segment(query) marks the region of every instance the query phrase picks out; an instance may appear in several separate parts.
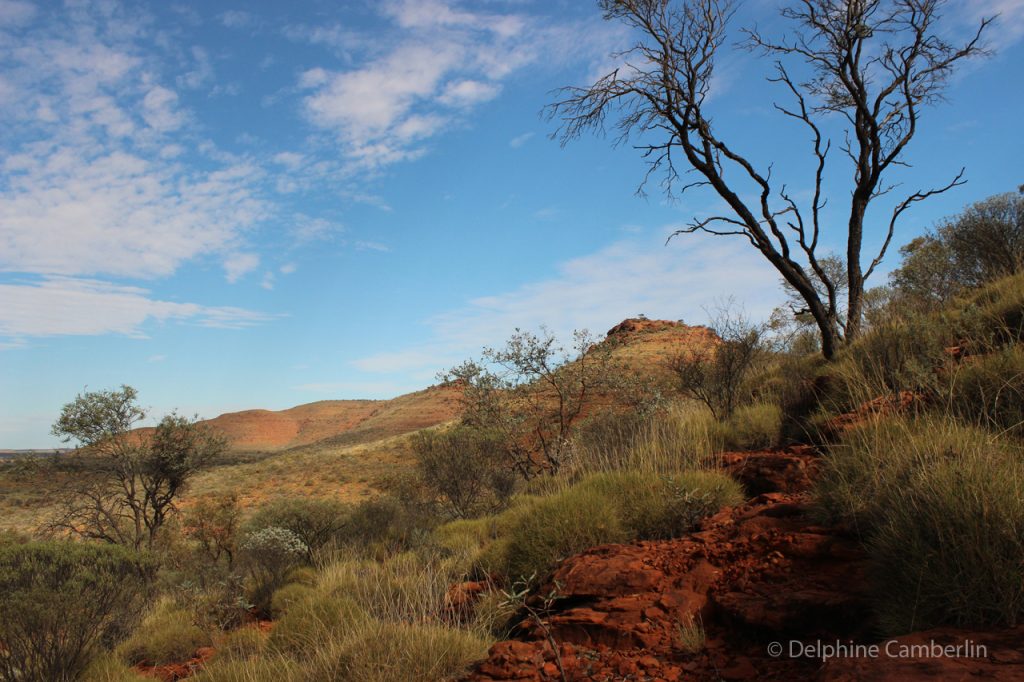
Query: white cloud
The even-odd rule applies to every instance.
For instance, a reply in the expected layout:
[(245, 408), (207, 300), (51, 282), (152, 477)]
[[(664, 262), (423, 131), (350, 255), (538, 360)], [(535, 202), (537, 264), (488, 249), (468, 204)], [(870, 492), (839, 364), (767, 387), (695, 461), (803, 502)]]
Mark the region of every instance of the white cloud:
[(174, 92), (161, 86), (154, 86), (145, 96), (142, 101), (142, 117), (151, 127), (161, 132), (173, 131), (182, 125), (184, 117), (177, 107), (178, 95)]
[(170, 302), (152, 299), (146, 289), (111, 284), (94, 280), (51, 277), (38, 282), (28, 283), (0, 284), (0, 337), (16, 340), (26, 338), (65, 335), (96, 335), (113, 333), (136, 337), (145, 337), (144, 325), (151, 322), (186, 321), (209, 327), (236, 328), (250, 326), (271, 319), (266, 314), (234, 307), (212, 307), (191, 303)]
[(977, 29), (978, 24), (982, 19), (996, 17), (996, 21), (987, 28), (985, 35), (985, 42), (998, 50), (1007, 48), (1024, 37), (1024, 4), (1018, 0), (972, 0), (957, 6), (964, 32), (972, 32)]
[[(424, 141), (464, 123), (472, 109), (499, 96), (503, 80), (522, 69), (588, 59), (605, 54), (620, 37), (598, 25), (554, 25), (524, 14), (461, 9), (453, 0), (392, 0), (380, 7), (396, 28), (381, 32), (377, 50), (360, 50), (371, 55), (356, 66), (338, 70), (317, 66), (301, 73), (298, 86), (310, 91), (302, 101), (306, 115), (315, 125), (334, 134), (352, 171), (378, 168), (394, 163), (418, 158), (425, 152)], [(329, 42), (305, 28), (289, 35), (314, 43)], [(589, 36), (581, 50), (579, 34)]]
[(303, 215), (298, 215), (290, 231), (296, 246), (318, 241), (328, 241), (345, 230), (343, 225), (322, 218), (315, 218)]
[(180, 87), (193, 90), (199, 89), (208, 83), (214, 80), (215, 76), (214, 71), (208, 53), (204, 48), (197, 46), (192, 46), (190, 53), (193, 62), (192, 68), (181, 75), (177, 77), (176, 81)]
[(253, 195), (250, 185), (255, 169), (245, 164), (207, 174), (185, 175), (154, 160), (121, 151), (93, 157), (76, 148), (51, 147), (34, 154), (20, 154), (7, 158), (8, 189), (0, 198), (0, 270), (67, 275), (109, 275), (148, 278), (171, 275), (183, 262), (227, 248), (264, 215), (265, 205)]
[(257, 254), (251, 253), (236, 253), (230, 255), (224, 262), (225, 275), (226, 279), (229, 283), (235, 283), (245, 275), (254, 270), (260, 265), (260, 258)]
[(493, 83), (489, 83), (477, 80), (460, 80), (448, 84), (438, 99), (439, 102), (447, 106), (460, 107), (470, 106), (485, 102), (497, 97), (501, 90), (501, 86)]
[(132, 19), (130, 12), (111, 14), (99, 6), (82, 2), (24, 31), (17, 41), (0, 41), (0, 60), (5, 64), (4, 83), (15, 92), (20, 106), (0, 110), (0, 121), (11, 133), (0, 146), (4, 189), (0, 195), (0, 271), (85, 277), (113, 276), (149, 279), (171, 275), (186, 262), (235, 251), (244, 246), (245, 234), (270, 214), (270, 205), (260, 197), (261, 170), (253, 164), (220, 153), (213, 144), (195, 143), (208, 162), (190, 169), (182, 160), (190, 133), (181, 129), (188, 116), (174, 90), (159, 81), (160, 55), (151, 48), (157, 41), (145, 19)]
[(301, 154), (293, 152), (282, 152), (277, 154), (273, 158), (274, 162), (290, 170), (295, 170), (301, 166), (305, 157)]
[(378, 353), (351, 363), (365, 372), (388, 373), (417, 369), (437, 371), (479, 351), (482, 347), (500, 345), (516, 328), (535, 329), (545, 324), (561, 338), (568, 338), (573, 330), (587, 328), (600, 334), (623, 319), (642, 313), (654, 318), (683, 319), (694, 325), (706, 322), (703, 307), (731, 295), (744, 304), (748, 315), (765, 318), (780, 299), (777, 273), (743, 241), (700, 237), (675, 241), (667, 247), (658, 242), (621, 241), (597, 252), (562, 263), (554, 277), (527, 285), (513, 291), (472, 299), (464, 306), (427, 320), (433, 338), (424, 345)]
[(513, 148), (519, 148), (526, 144), (526, 143), (536, 135), (532, 132), (528, 132), (517, 136), (513, 138), (509, 141), (509, 146)]
[(0, 0), (0, 25), (20, 25), (28, 22), (35, 16), (36, 10), (33, 4), (20, 0)]
[(388, 252), (391, 250), (389, 246), (380, 242), (370, 241), (356, 241), (354, 245), (358, 250), (366, 251), (367, 250), (381, 252)]
[(254, 27), (257, 23), (255, 16), (248, 12), (240, 10), (230, 10), (222, 13), (219, 18), (221, 22), (225, 27), (235, 29)]
[(290, 262), (283, 265), (279, 268), (280, 273), (287, 275), (291, 274), (297, 271), (297, 264)]

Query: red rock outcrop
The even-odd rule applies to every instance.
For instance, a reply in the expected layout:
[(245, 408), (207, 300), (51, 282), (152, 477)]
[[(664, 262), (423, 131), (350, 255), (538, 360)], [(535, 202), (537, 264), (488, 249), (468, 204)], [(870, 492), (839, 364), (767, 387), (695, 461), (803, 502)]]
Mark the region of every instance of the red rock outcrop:
[(676, 540), (596, 547), (563, 561), (529, 599), (513, 632), (516, 639), (497, 643), (464, 682), (576, 680), (821, 680), (826, 682), (989, 679), (1024, 680), (1024, 627), (995, 633), (969, 633), (945, 630), (920, 633), (895, 640), (899, 643), (971, 641), (988, 645), (987, 655), (954, 657), (903, 656), (897, 660), (884, 656), (823, 660), (822, 656), (789, 649), (817, 642), (857, 642), (885, 646), (874, 637), (865, 586), (866, 558), (857, 539), (838, 528), (816, 525), (806, 490), (816, 471), (815, 455), (808, 447), (785, 450), (723, 454), (721, 462), (751, 489), (762, 492), (741, 506), (726, 509), (706, 520), (698, 531)]

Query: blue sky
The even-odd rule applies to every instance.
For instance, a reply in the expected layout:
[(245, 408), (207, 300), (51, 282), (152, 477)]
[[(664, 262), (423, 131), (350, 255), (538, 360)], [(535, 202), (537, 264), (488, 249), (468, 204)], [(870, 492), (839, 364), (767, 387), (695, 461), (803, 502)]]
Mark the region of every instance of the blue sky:
[[(392, 396), (433, 383), (436, 372), (505, 339), (514, 328), (546, 324), (561, 335), (583, 326), (599, 332), (636, 313), (702, 323), (704, 306), (733, 295), (754, 315), (766, 315), (780, 299), (776, 275), (740, 240), (690, 236), (665, 245), (665, 236), (688, 220), (715, 211), (716, 198), (696, 192), (670, 203), (653, 188), (646, 200), (634, 194), (645, 168), (635, 150), (590, 137), (560, 149), (540, 112), (557, 86), (588, 83), (616, 64), (610, 53), (629, 45), (629, 33), (603, 20), (595, 2), (526, 0), (438, 0), (120, 3), (113, 0), (0, 1), (0, 448), (54, 446), (48, 429), (63, 403), (82, 390), (132, 384), (157, 415), (174, 408), (207, 416), (255, 406), (276, 409), (320, 399)], [(1024, 5), (1017, 0), (966, 0), (948, 5), (943, 32), (962, 36), (982, 14), (1003, 14), (988, 37), (996, 55), (970, 64), (950, 85), (948, 102), (927, 112), (908, 158), (914, 165), (893, 177), (910, 190), (943, 184), (965, 165), (969, 184), (908, 212), (896, 240), (901, 244), (964, 204), (1021, 184)], [(797, 191), (808, 189), (807, 142), (801, 131), (772, 112), (763, 59), (730, 49), (719, 64), (712, 104), (722, 134), (765, 166), (770, 160)], [(782, 31), (775, 1), (747, 0), (734, 22)], [(843, 204), (848, 170), (837, 157), (828, 177), (834, 207)], [(872, 246), (887, 208), (868, 217)], [(830, 232), (831, 247), (842, 243), (839, 229)]]

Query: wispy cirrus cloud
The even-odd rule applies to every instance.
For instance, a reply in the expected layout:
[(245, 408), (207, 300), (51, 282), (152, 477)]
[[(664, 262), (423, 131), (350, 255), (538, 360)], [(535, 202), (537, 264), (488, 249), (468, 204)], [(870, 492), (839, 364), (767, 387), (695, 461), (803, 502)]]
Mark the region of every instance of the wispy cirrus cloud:
[(25, 338), (76, 335), (120, 334), (135, 337), (146, 337), (146, 324), (182, 321), (207, 327), (228, 328), (242, 328), (268, 321), (273, 316), (231, 306), (205, 306), (193, 303), (170, 302), (154, 299), (146, 289), (81, 278), (48, 277), (38, 281), (0, 284), (0, 337), (6, 337), (16, 343)]

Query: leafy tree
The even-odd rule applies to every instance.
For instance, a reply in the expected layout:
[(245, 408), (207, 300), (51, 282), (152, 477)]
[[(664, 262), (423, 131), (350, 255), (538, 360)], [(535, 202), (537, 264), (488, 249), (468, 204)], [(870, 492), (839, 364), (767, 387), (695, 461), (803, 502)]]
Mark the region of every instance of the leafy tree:
[[(944, 187), (916, 191), (895, 200), (885, 224), (883, 246), (874, 254), (863, 255), (864, 227), (872, 202), (896, 189), (888, 175), (906, 162), (906, 151), (918, 128), (923, 107), (940, 100), (951, 75), (963, 60), (983, 53), (981, 35), (991, 19), (983, 19), (975, 34), (961, 45), (952, 44), (938, 25), (944, 0), (792, 0), (780, 13), (795, 29), (790, 36), (774, 40), (755, 28), (746, 30), (742, 46), (774, 59), (770, 81), (778, 85), (791, 103), (774, 105), (780, 113), (803, 127), (809, 138), (813, 170), (808, 201), (804, 201), (726, 137), (713, 120), (711, 100), (716, 88), (716, 63), (726, 45), (732, 44), (728, 26), (734, 12), (729, 0), (599, 0), (607, 19), (624, 23), (640, 37), (634, 46), (619, 57), (623, 65), (586, 87), (569, 87), (548, 112), (561, 123), (559, 133), (564, 144), (589, 131), (604, 131), (611, 117), (622, 141), (637, 138), (650, 167), (647, 176), (664, 172), (663, 186), (670, 195), (699, 187), (710, 188), (728, 208), (724, 213), (697, 220), (674, 234), (699, 232), (745, 238), (798, 293), (819, 331), (823, 356), (833, 359), (841, 345), (856, 338), (862, 327), (865, 283), (885, 256), (900, 217), (911, 205), (962, 184), (963, 169)], [(838, 146), (850, 164), (848, 209), (844, 209), (845, 283), (823, 267), (820, 249), (830, 227), (823, 211), (828, 199), (824, 180), (833, 147), (831, 131), (844, 141)], [(681, 173), (692, 172), (696, 178), (682, 185)], [(840, 306), (841, 290), (846, 289), (845, 313)]]
[(461, 426), (447, 432), (424, 431), (417, 435), (413, 444), (420, 476), (429, 488), (440, 497), (451, 513), (457, 517), (466, 518), (499, 510), (506, 505), (515, 488), (514, 473), (501, 456), (501, 443), (496, 437), (480, 430)]
[(929, 306), (941, 305), (963, 290), (1024, 271), (1024, 194), (1003, 193), (970, 205), (960, 214), (941, 223), (937, 229), (915, 239), (900, 249), (903, 259), (901, 266), (891, 274), (891, 281), (900, 294), (911, 301)]
[(210, 565), (217, 566), (223, 562), (228, 570), (233, 569), (236, 550), (236, 536), (238, 529), (240, 512), (236, 494), (200, 499), (188, 512), (182, 524), (183, 535), (196, 542), (202, 555)]
[(449, 371), (442, 379), (463, 385), (464, 424), (497, 434), (507, 462), (526, 479), (543, 471), (556, 472), (564, 463), (571, 450), (574, 429), (588, 407), (613, 388), (613, 370), (609, 346), (597, 343), (586, 331), (575, 333), (573, 346), (566, 350), (546, 328), (540, 336), (517, 329), (503, 349), (484, 349), (482, 362), (470, 360)]
[(82, 393), (64, 407), (51, 432), (66, 442), (75, 440), (82, 444), (78, 452), (88, 459), (90, 466), (61, 493), (61, 512), (50, 524), (51, 529), (136, 548), (151, 547), (164, 524), (177, 510), (176, 501), (190, 479), (225, 448), (224, 440), (196, 421), (173, 413), (164, 417), (150, 434), (133, 429), (147, 415), (136, 403), (138, 393), (128, 385), (119, 390)]
[(151, 561), (126, 548), (92, 543), (52, 541), (0, 545), (0, 682), (21, 682), (32, 680), (63, 681), (76, 679), (94, 656), (126, 635), (138, 620), (155, 567)]

